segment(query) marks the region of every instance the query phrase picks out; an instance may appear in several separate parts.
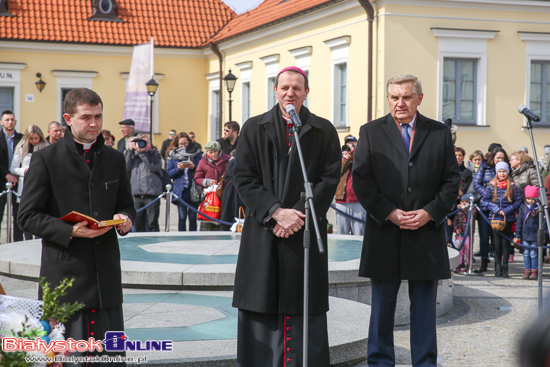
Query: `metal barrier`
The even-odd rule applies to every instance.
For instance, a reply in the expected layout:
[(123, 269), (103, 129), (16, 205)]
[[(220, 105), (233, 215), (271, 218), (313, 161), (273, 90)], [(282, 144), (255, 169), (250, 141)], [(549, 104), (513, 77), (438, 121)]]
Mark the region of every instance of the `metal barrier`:
[(165, 222), (165, 232), (169, 232), (170, 230), (170, 206), (172, 199), (172, 185), (168, 184), (166, 186), (166, 201)]
[[(12, 227), (13, 229), (12, 222), (12, 200), (13, 202), (12, 194), (19, 196), (17, 193), (12, 190), (13, 186), (14, 186), (12, 182), (7, 182), (6, 185), (6, 190), (1, 193), (0, 192), (0, 197), (7, 194), (7, 222), (6, 239), (6, 243), (8, 243), (12, 242)], [(1, 222), (1, 218), (0, 218), (0, 224)]]

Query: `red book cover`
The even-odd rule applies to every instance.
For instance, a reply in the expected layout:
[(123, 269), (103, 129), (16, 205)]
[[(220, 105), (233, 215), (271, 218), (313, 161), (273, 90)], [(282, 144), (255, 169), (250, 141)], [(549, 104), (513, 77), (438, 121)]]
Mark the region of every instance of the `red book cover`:
[(73, 223), (77, 223), (80, 222), (85, 221), (89, 224), (87, 226), (92, 229), (96, 229), (101, 227), (110, 226), (114, 226), (125, 222), (125, 219), (115, 219), (99, 221), (93, 218), (75, 211), (73, 211), (59, 219), (61, 220)]

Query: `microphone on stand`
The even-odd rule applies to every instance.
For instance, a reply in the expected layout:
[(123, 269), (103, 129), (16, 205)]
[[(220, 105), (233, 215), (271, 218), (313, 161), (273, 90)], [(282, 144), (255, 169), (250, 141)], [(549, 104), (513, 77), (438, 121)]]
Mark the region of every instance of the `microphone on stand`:
[[(530, 120), (535, 121), (533, 122), (538, 122), (540, 121), (540, 117), (536, 115), (533, 111), (529, 110), (527, 106), (525, 105), (520, 105), (518, 108), (518, 112), (523, 115)], [(288, 113), (288, 109), (287, 107), (287, 111)]]
[(292, 121), (295, 125), (298, 130), (301, 130), (302, 126), (301, 120), (296, 112), (296, 111), (295, 107), (291, 104), (290, 104), (286, 106), (286, 111), (290, 116)]

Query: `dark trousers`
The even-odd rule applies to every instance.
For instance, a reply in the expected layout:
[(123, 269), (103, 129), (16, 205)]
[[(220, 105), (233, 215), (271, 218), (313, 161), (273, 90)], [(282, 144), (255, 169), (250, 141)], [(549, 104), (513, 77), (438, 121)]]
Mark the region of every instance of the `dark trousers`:
[[(238, 320), (237, 367), (301, 367), (303, 363), (303, 315), (263, 314), (239, 309)], [(309, 315), (308, 365), (318, 367), (329, 367), (330, 363), (326, 313), (321, 314)]]
[[(177, 206), (178, 208), (178, 231), (187, 231), (186, 224), (187, 218), (189, 218), (189, 231), (197, 231), (197, 213), (191, 209), (184, 205), (178, 202)], [(189, 204), (196, 208), (199, 207), (194, 204)]]
[[(65, 339), (72, 338), (75, 340), (87, 340), (93, 337), (96, 341), (105, 339), (105, 332), (110, 331), (124, 331), (124, 326), (122, 309), (122, 305), (117, 307), (109, 309), (90, 309), (82, 310), (76, 313), (64, 324), (66, 329), (65, 335)], [(81, 367), (93, 367), (110, 366), (123, 367), (127, 364), (122, 362), (118, 363), (110, 362), (112, 363), (67, 363), (67, 365)], [(78, 356), (91, 356), (108, 355), (113, 357), (118, 356), (125, 356), (125, 352), (106, 352), (105, 350), (101, 352), (75, 352), (71, 355)]]
[(508, 266), (510, 250), (510, 242), (499, 234), (503, 234), (508, 237), (512, 237), (512, 232), (511, 228), (513, 223), (509, 222), (511, 223), (507, 223), (505, 229), (499, 233), (499, 231), (493, 229), (493, 242), (494, 246), (495, 262), (496, 266), (500, 267), (500, 265)]
[[(144, 210), (136, 214), (135, 222), (134, 224), (136, 232), (146, 232), (146, 220), (149, 227), (149, 232), (159, 232), (159, 224), (160, 200), (159, 200)], [(150, 195), (135, 195), (133, 199), (134, 199), (134, 204), (136, 211), (137, 211), (153, 201), (158, 197)]]
[[(23, 241), (25, 236), (25, 240), (32, 239), (32, 235), (27, 233), (24, 234), (20, 228), (17, 222), (17, 217), (18, 213), (19, 203), (16, 202), (17, 198), (14, 194), (12, 197), (12, 214), (13, 242)], [(7, 194), (0, 197), (0, 226), (2, 221), (7, 202)]]
[[(436, 306), (437, 281), (409, 281), (410, 315), (410, 333), (411, 357), (413, 366), (432, 367), (437, 366)], [(372, 291), (371, 314), (368, 339), (368, 366), (395, 366), (394, 336), (393, 338), (395, 312), (398, 292), (400, 287), (401, 281), (386, 281), (371, 279)]]
[[(483, 259), (489, 259), (489, 247), (490, 249), (489, 242), (490, 239), (492, 236), (494, 241), (493, 231), (490, 224), (485, 221), (480, 215), (477, 219), (479, 224), (480, 250), (482, 260)], [(491, 215), (487, 212), (484, 213), (488, 219), (491, 219)]]

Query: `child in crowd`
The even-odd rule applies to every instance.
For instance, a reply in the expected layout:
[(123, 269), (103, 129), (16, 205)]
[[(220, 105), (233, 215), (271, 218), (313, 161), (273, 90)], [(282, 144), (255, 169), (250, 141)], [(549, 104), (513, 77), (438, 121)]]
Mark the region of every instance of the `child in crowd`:
[(495, 258), (495, 277), (501, 277), (508, 278), (508, 263), (509, 259), (510, 243), (504, 236), (510, 237), (512, 233), (512, 226), (516, 221), (516, 212), (522, 201), (521, 195), (518, 188), (509, 177), (509, 164), (503, 161), (499, 161), (495, 166), (496, 176), (488, 184), (481, 201), (481, 210), (489, 212), (489, 219), (492, 219), (505, 221), (505, 227), (501, 230), (493, 229), (494, 248)]
[[(521, 204), (518, 214), (516, 225), (514, 242), (521, 243), (527, 246), (537, 246), (537, 234), (539, 227), (539, 219), (538, 214), (540, 209), (536, 200), (539, 196), (539, 191), (538, 187), (529, 185), (525, 187), (525, 203)], [(536, 280), (538, 277), (538, 248), (529, 249), (525, 247), (523, 252), (524, 260), (524, 274), (522, 279), (527, 279)]]
[[(465, 236), (464, 244), (459, 251), (459, 266), (453, 271), (456, 273), (465, 273), (469, 263), (469, 258), (470, 248), (473, 248), (473, 241), (470, 241), (469, 235), (466, 231), (469, 211), (470, 197), (474, 197), (471, 193), (466, 193), (461, 198), (458, 208), (462, 208), (455, 216), (453, 220), (453, 229), (456, 236), (455, 239), (460, 247)], [(463, 263), (466, 267), (462, 270)], [(473, 214), (475, 217), (475, 210)]]

